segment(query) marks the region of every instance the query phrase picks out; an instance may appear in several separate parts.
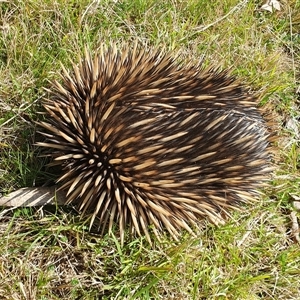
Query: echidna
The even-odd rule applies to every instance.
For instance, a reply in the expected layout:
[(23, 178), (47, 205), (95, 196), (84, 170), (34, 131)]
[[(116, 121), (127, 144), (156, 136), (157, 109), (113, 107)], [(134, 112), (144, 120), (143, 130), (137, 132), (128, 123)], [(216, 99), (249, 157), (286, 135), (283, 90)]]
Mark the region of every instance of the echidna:
[(44, 134), (48, 140), (38, 145), (55, 149), (52, 153), (55, 163), (63, 165), (64, 174), (57, 180), (67, 192), (67, 203), (75, 203), (83, 214), (91, 214), (91, 227), (96, 218), (99, 225), (98, 229), (111, 231), (114, 222), (118, 222), (122, 243), (126, 226), (139, 235), (145, 235), (151, 244), (148, 228), (150, 224), (158, 238), (164, 227), (176, 240), (182, 227), (192, 233), (200, 218), (207, 218), (215, 223), (222, 222), (228, 211), (254, 199), (267, 178), (269, 171), (268, 130), (254, 97), (226, 71), (213, 68), (204, 68), (201, 63), (196, 65), (155, 49), (144, 49), (138, 46), (123, 46), (119, 51), (115, 45), (109, 48), (102, 48), (93, 58), (87, 49), (84, 56), (70, 74), (63, 68), (62, 83), (54, 82), (48, 98), (42, 103), (49, 115), (49, 121), (39, 123), (49, 132)]

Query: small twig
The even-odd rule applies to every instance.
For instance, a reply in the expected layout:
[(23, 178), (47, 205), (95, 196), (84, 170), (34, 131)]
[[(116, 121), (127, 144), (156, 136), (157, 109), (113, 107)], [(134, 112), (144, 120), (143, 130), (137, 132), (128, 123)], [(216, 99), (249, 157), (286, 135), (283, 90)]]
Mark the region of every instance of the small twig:
[(3, 123), (0, 126), (0, 128), (5, 127), (3, 126), (9, 123), (22, 113), (26, 111), (29, 108), (35, 103), (45, 96), (45, 94), (42, 95), (27, 106), (23, 109), (21, 111), (21, 106), (19, 109), (18, 113), (14, 115), (14, 116), (7, 120)]
[(247, 4), (248, 0), (243, 0), (243, 1), (239, 3), (235, 6), (226, 14), (218, 19), (212, 23), (209, 24), (205, 26), (204, 25), (193, 28), (193, 30), (198, 32), (202, 32), (213, 26), (227, 18), (228, 16), (232, 14), (236, 11), (240, 9)]
[(81, 25), (87, 13), (92, 9), (93, 9), (93, 5), (95, 10), (95, 8), (97, 8), (100, 3), (100, 1), (99, 0), (95, 0), (91, 2), (87, 7), (83, 13), (80, 19), (80, 23)]

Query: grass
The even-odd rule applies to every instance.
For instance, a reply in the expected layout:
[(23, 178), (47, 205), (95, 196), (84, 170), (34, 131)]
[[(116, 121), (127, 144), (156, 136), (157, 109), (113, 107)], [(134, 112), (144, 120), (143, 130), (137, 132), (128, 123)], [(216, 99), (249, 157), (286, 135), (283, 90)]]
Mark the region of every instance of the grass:
[[(98, 237), (86, 231), (86, 226), (73, 211), (65, 208), (20, 208), (10, 211), (2, 209), (0, 215), (0, 299), (300, 299), (300, 248), (293, 233), (290, 215), (294, 211), (293, 202), (300, 193), (299, 115), (299, 88), (300, 60), (300, 4), (295, 0), (281, 2), (282, 10), (272, 13), (260, 10), (261, 1), (208, 1), (204, 0), (178, 1), (74, 1), (20, 0), (0, 2), (0, 192), (6, 193), (24, 186), (37, 186), (56, 178), (52, 170), (45, 167), (45, 160), (38, 157), (40, 150), (33, 144), (40, 139), (34, 124), (44, 90), (60, 71), (60, 62), (70, 67), (69, 57), (75, 57), (87, 45), (94, 51), (103, 43), (139, 40), (141, 42), (181, 52), (183, 56), (195, 60), (204, 57), (204, 65), (213, 64), (231, 68), (236, 75), (260, 95), (261, 103), (273, 113), (277, 124), (278, 168), (273, 177), (273, 183), (259, 203), (243, 212), (234, 214), (227, 224), (218, 227), (205, 223), (195, 239), (183, 231), (179, 244), (172, 241), (167, 235), (151, 248), (143, 238), (128, 238), (123, 249), (115, 236)], [(300, 212), (296, 211), (299, 223)]]

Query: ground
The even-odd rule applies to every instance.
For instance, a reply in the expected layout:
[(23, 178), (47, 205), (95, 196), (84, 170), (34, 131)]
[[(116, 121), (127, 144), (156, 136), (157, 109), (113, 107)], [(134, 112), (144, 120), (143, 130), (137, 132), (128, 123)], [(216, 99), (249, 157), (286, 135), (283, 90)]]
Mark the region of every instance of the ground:
[(195, 61), (203, 58), (203, 64), (230, 68), (232, 73), (259, 95), (261, 106), (271, 114), (275, 125), (274, 160), (276, 166), (271, 183), (257, 203), (240, 212), (234, 212), (226, 224), (218, 227), (205, 222), (195, 237), (183, 231), (179, 242), (175, 242), (166, 233), (161, 242), (150, 246), (145, 239), (127, 236), (125, 246), (121, 247), (117, 234), (100, 238), (88, 232), (88, 227), (73, 208), (59, 207), (0, 209), (0, 299), (300, 299), (300, 278), (299, 211), (297, 207), (300, 195), (299, 112), (300, 90), (299, 86), (300, 56), (300, 3), (295, 0), (279, 1), (280, 9), (262, 10), (263, 1), (209, 1), (205, 0), (177, 1), (72, 1), (23, 0), (17, 1), (0, 1), (0, 193), (5, 194), (22, 187), (52, 185), (57, 171), (45, 166), (47, 159), (39, 156), (41, 149), (34, 144), (41, 139), (35, 121), (42, 118), (40, 101), (47, 93), (44, 88), (51, 88), (51, 80), (58, 79), (62, 63), (68, 70), (71, 66), (70, 58), (74, 60), (86, 45), (95, 52), (103, 43), (134, 41), (167, 49)]

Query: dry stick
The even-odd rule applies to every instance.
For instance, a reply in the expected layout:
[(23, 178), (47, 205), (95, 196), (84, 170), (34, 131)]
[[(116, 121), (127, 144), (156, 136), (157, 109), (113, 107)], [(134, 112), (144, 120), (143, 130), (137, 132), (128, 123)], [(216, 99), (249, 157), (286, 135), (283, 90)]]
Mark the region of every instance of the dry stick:
[[(10, 195), (0, 197), (0, 206), (6, 207), (10, 207), (14, 208), (22, 206), (41, 206), (47, 204), (60, 204), (58, 205), (64, 204), (65, 200), (65, 193), (61, 192), (57, 192), (55, 187), (41, 187), (37, 188), (36, 186), (32, 188), (22, 188), (9, 194)], [(0, 128), (4, 127), (5, 125), (9, 123), (22, 113), (32, 106), (33, 104), (37, 102), (45, 96), (45, 94), (43, 94), (23, 109), (19, 109), (18, 113), (0, 125)], [(1, 213), (2, 214), (6, 212), (6, 210)]]
[(65, 192), (61, 191), (57, 191), (56, 186), (50, 187), (28, 187), (19, 189), (5, 196), (0, 197), (0, 206), (7, 207), (41, 206), (47, 204), (56, 204), (61, 205), (65, 203)]
[[(4, 196), (0, 197), (0, 206), (36, 206), (49, 203), (47, 202), (49, 201), (53, 203), (53, 199), (55, 196), (55, 192), (54, 188), (23, 188), (9, 194), (8, 196)], [(0, 128), (3, 127), (29, 108), (35, 103), (37, 102), (45, 96), (45, 94), (43, 94), (23, 109), (18, 111), (18, 113), (0, 125)], [(43, 195), (41, 202), (37, 201), (34, 201), (31, 203), (30, 197), (32, 197), (36, 200)], [(48, 200), (44, 197), (48, 196)], [(30, 200), (30, 202), (27, 201)]]

